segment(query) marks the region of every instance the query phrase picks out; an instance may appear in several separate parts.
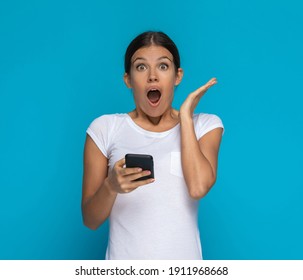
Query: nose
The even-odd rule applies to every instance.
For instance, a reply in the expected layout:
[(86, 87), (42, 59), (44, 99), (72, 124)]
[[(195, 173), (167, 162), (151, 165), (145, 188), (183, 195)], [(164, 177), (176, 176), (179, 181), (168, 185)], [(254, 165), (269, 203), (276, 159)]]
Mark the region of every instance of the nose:
[(149, 71), (148, 82), (153, 82), (158, 81), (158, 77), (155, 70), (152, 69)]

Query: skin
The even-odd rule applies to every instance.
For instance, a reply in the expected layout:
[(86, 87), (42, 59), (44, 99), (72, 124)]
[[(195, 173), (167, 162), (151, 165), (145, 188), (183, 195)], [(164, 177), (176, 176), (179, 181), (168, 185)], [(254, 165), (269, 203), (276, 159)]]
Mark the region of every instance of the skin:
[[(133, 54), (130, 73), (124, 73), (124, 79), (126, 86), (132, 90), (136, 107), (129, 115), (136, 124), (149, 131), (160, 132), (168, 130), (180, 123), (181, 133), (181, 158), (183, 172), (190, 196), (194, 199), (199, 199), (205, 196), (214, 184), (216, 180), (218, 154), (222, 133), (222, 128), (217, 128), (209, 132), (198, 141), (195, 134), (193, 120), (193, 112), (202, 97), (210, 87), (218, 82), (214, 78), (187, 96), (179, 111), (172, 108), (174, 89), (182, 80), (183, 72), (181, 68), (175, 69), (172, 54), (164, 47), (152, 45), (138, 50)], [(84, 167), (82, 201), (82, 211), (84, 224), (92, 229), (97, 229), (109, 216), (118, 193), (128, 193), (144, 185), (152, 183), (154, 179), (132, 182), (137, 178), (148, 175), (150, 171), (145, 171), (138, 168), (124, 168), (125, 159), (123, 158), (116, 162), (112, 170), (108, 172), (108, 160), (101, 152), (91, 138), (87, 135), (84, 151)], [(161, 99), (156, 106), (149, 103), (147, 93), (150, 88), (158, 88), (161, 92)]]

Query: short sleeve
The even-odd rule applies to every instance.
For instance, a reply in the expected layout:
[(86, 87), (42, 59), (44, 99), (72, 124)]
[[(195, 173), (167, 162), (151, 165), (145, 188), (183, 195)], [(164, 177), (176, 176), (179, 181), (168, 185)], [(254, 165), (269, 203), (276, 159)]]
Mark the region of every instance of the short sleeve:
[(221, 119), (217, 116), (213, 114), (207, 114), (201, 113), (197, 115), (196, 114), (194, 119), (195, 123), (195, 130), (197, 138), (198, 139), (199, 139), (205, 135), (207, 133), (212, 130), (216, 128), (223, 128), (223, 130), (222, 135), (224, 132), (224, 127)]
[(108, 158), (108, 150), (111, 131), (110, 130), (110, 123), (111, 123), (109, 115), (105, 115), (95, 119), (89, 126), (86, 131), (86, 132), (92, 139), (103, 154), (104, 156)]

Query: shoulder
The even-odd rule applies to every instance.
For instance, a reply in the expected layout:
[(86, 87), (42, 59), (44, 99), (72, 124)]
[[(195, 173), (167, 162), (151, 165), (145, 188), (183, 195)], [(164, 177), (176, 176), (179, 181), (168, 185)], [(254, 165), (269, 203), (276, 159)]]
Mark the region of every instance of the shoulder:
[(220, 117), (214, 114), (204, 113), (197, 113), (199, 114), (194, 114), (193, 118), (195, 122), (203, 123), (216, 122), (221, 122), (222, 124), (222, 121)]
[(91, 123), (89, 127), (93, 129), (100, 129), (106, 127), (112, 127), (124, 121), (126, 117), (126, 114), (105, 114), (94, 119)]
[(118, 127), (121, 126), (126, 117), (126, 114), (111, 114), (107, 115), (103, 115), (93, 120), (89, 126), (86, 131), (87, 133), (92, 139), (96, 144), (101, 151), (105, 156), (106, 157), (108, 157), (110, 146), (112, 142), (116, 132), (119, 130)]
[(193, 117), (194, 124), (196, 132), (198, 138), (200, 138), (208, 132), (216, 128), (222, 128), (224, 132), (224, 128), (223, 123), (220, 117), (214, 114), (202, 113), (198, 113), (200, 114), (195, 114)]

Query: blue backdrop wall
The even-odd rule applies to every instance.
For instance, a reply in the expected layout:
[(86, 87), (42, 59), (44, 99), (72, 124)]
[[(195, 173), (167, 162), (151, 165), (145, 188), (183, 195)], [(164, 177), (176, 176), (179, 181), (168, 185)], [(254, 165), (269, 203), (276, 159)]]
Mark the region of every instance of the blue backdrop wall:
[(0, 151), (0, 188), (0, 259), (103, 259), (106, 247), (108, 228), (107, 223), (95, 232), (83, 227), (80, 210), (83, 148), (86, 128), (94, 118), (106, 113), (127, 112), (133, 109), (134, 105), (130, 91), (123, 84), (123, 57), (125, 49), (132, 38), (141, 32), (151, 29), (164, 31), (175, 41), (180, 50), (185, 76), (176, 93), (174, 104), (177, 109), (188, 94), (213, 76), (217, 77), (219, 83), (201, 100), (196, 112), (215, 113), (221, 117), (226, 129), (222, 142), (217, 183), (208, 195), (200, 201), (199, 222), (205, 259), (303, 259), (303, 204), (302, 151), (303, 41), (303, 1), (260, 0), (245, 2), (239, 0), (219, 1), (165, 1), (155, 0), (151, 3), (142, 1), (88, 1), (72, 0), (21, 1), (0, 1)]

